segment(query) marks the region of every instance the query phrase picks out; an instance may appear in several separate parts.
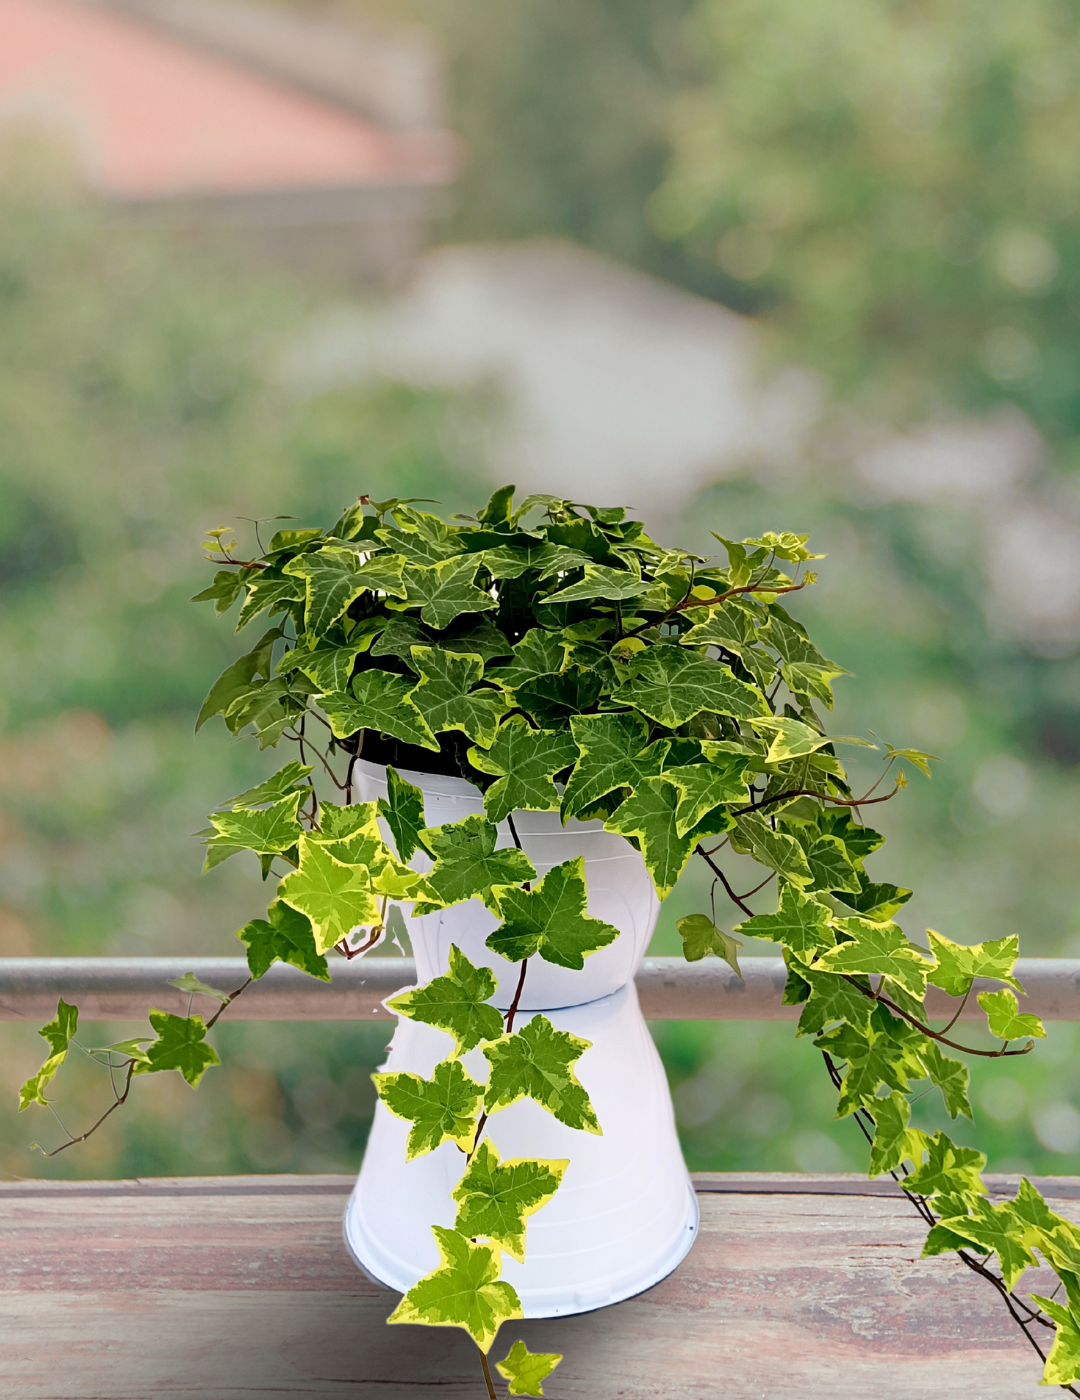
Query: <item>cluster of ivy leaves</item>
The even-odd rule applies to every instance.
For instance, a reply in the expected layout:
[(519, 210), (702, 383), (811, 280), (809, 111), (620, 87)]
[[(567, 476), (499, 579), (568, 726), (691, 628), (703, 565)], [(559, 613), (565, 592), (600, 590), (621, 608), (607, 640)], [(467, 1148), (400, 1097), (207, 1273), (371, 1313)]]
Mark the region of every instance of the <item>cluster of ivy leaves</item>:
[[(877, 747), (862, 737), (830, 735), (822, 718), (843, 668), (822, 655), (779, 600), (815, 582), (805, 536), (784, 532), (724, 544), (726, 564), (660, 546), (622, 512), (533, 495), (516, 508), (507, 486), (475, 517), (444, 521), (410, 501), (358, 502), (330, 529), (281, 529), (257, 557), (240, 559), (224, 530), (212, 531), (207, 549), (221, 567), (197, 601), (213, 601), (220, 614), (240, 603), (238, 631), (263, 614), (273, 626), (211, 688), (197, 723), (219, 715), (233, 734), (252, 733), (263, 748), (291, 739), (300, 752), (263, 784), (222, 804), (204, 833), (207, 868), (249, 850), (277, 884), (265, 916), (239, 929), (253, 980), (279, 960), (327, 981), (329, 955), (355, 956), (380, 945), (401, 902), (422, 914), (478, 898), (500, 919), (487, 945), (525, 973), (531, 956), (574, 970), (619, 932), (588, 915), (583, 861), (567, 860), (540, 879), (525, 853), (499, 831), (513, 811), (559, 811), (564, 819), (599, 820), (638, 849), (662, 900), (697, 851), (745, 917), (734, 931), (780, 944), (789, 972), (785, 1001), (803, 1006), (797, 1033), (812, 1037), (838, 1090), (837, 1117), (853, 1117), (870, 1143), (870, 1175), (893, 1174), (928, 1224), (927, 1255), (951, 1250), (1000, 1290), (1037, 1350), (1036, 1324), (1053, 1331), (1044, 1380), (1068, 1387), (1080, 1377), (1080, 1231), (1050, 1210), (1027, 1180), (1013, 1201), (989, 1201), (980, 1153), (910, 1127), (911, 1086), (930, 1081), (952, 1117), (971, 1116), (966, 1063), (944, 1052), (1020, 1055), (1045, 1033), (1037, 1018), (1019, 1010), (1015, 938), (966, 948), (930, 931), (928, 949), (910, 941), (895, 921), (912, 891), (871, 878), (864, 863), (884, 842), (862, 813), (904, 787), (903, 760), (929, 775), (929, 754), (884, 746), (891, 789), (855, 796), (836, 746)], [(441, 1264), (408, 1293), (391, 1320), (466, 1327), (485, 1355), (502, 1321), (521, 1315), (515, 1291), (500, 1277), (502, 1250), (523, 1259), (527, 1218), (557, 1191), (565, 1161), (502, 1161), (483, 1131), (489, 1116), (528, 1096), (575, 1130), (601, 1130), (573, 1066), (589, 1045), (534, 1014), (521, 1026), (491, 1005), (496, 979), (454, 948), (445, 974), (387, 1004), (452, 1036), (453, 1048), (428, 1079), (402, 1072), (375, 1076), (386, 1109), (409, 1122), (409, 1158), (454, 1142), (466, 1157), (454, 1229), (435, 1228)], [(131, 1076), (176, 1067), (193, 1086), (217, 1056), (204, 1040), (210, 1021), (152, 1012), (153, 1037), (89, 1052)], [(421, 792), (388, 765), (388, 799), (352, 804), (352, 769), (359, 755), (414, 770), (459, 773), (484, 791), (484, 814), (428, 829)], [(998, 1050), (965, 1045), (927, 1019), (928, 984), (967, 1005), (978, 978), (1003, 985), (975, 992)], [(776, 892), (775, 912), (755, 915), (717, 864), (725, 847), (758, 861)], [(738, 972), (737, 941), (704, 913), (679, 921), (688, 960), (720, 955)], [(75, 1036), (75, 1011), (63, 1004), (44, 1034), (53, 1052), (22, 1098), (39, 1103)], [(514, 1394), (534, 1394), (559, 1357), (530, 1355), (519, 1343), (499, 1367)], [(1013, 1292), (1035, 1251), (1061, 1278), (1066, 1302)], [(319, 801), (311, 775), (318, 764), (345, 801)]]

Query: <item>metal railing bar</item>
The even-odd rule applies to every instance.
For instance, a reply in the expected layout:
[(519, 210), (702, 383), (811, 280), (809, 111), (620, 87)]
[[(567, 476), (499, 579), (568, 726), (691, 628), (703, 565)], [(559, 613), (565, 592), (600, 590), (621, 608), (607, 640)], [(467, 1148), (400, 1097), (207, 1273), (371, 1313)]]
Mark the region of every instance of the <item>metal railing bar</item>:
[[(59, 997), (78, 1007), (83, 1021), (143, 1020), (151, 1006), (183, 1015), (190, 998), (167, 984), (187, 972), (224, 991), (232, 991), (248, 978), (248, 969), (243, 958), (201, 957), (115, 958), (0, 958), (0, 1020), (38, 1022), (52, 1018)], [(646, 958), (635, 980), (642, 1010), (648, 1019), (739, 1020), (789, 1020), (798, 1017), (800, 1008), (781, 1005), (786, 974), (782, 958), (743, 958), (741, 981), (723, 961), (712, 957), (691, 965), (680, 958)], [(381, 1002), (416, 980), (414, 961), (403, 958), (368, 958), (331, 962), (332, 982), (324, 984), (286, 965), (276, 964), (226, 1011), (228, 1020), (277, 1021), (391, 1020)], [(1032, 959), (1018, 961), (1015, 974), (1026, 989), (1019, 1006), (1050, 1021), (1080, 1021), (1080, 959)], [(956, 1003), (933, 988), (927, 1003), (931, 1019), (948, 1019)], [(983, 1014), (972, 995), (962, 1018), (978, 1020)], [(194, 1008), (208, 1014), (214, 1002), (196, 995)], [(978, 981), (975, 990), (997, 990), (1000, 983)]]

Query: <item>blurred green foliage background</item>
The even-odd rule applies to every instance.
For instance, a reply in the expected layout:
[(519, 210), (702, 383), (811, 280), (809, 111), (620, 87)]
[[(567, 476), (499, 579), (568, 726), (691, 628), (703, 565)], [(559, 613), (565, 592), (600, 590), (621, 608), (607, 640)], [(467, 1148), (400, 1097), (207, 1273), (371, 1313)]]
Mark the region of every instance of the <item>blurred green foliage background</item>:
[[(439, 34), (451, 61), (453, 119), (472, 155), (442, 237), (474, 239), (561, 232), (760, 318), (772, 357), (822, 369), (835, 387), (834, 409), (907, 423), (946, 410), (1018, 404), (1049, 440), (1048, 486), (1071, 488), (1080, 405), (1077, 125), (1080, 120), (1080, 6), (1046, 0), (930, 3), (604, 0), (499, 6), (487, 0), (380, 0), (384, 15), (422, 20)], [(286, 512), (322, 524), (359, 493), (434, 496), (450, 511), (484, 497), (490, 394), (423, 391), (390, 382), (306, 398), (280, 368), (323, 294), (251, 264), (239, 247), (119, 229), (26, 153), (9, 158), (0, 179), (0, 954), (236, 953), (231, 931), (264, 907), (257, 871), (234, 860), (202, 878), (195, 832), (217, 802), (274, 764), (212, 725), (193, 741), (193, 715), (210, 682), (237, 650), (229, 625), (185, 601), (204, 581), (197, 543), (204, 527)], [(968, 942), (1019, 931), (1026, 955), (1080, 955), (1080, 657), (1035, 654), (999, 624), (971, 507), (862, 500), (820, 454), (784, 482), (755, 472), (709, 489), (687, 514), (679, 543), (707, 547), (709, 526), (730, 537), (793, 527), (827, 553), (821, 584), (796, 607), (822, 649), (855, 674), (838, 685), (837, 725), (929, 748), (946, 760), (874, 818), (890, 840), (871, 870), (917, 891), (901, 922), (914, 938), (928, 925)], [(31, 1029), (3, 1025), (0, 1169), (17, 1176), (356, 1169), (363, 1148), (386, 1026), (222, 1025), (218, 1041), (225, 1064), (197, 1092), (155, 1076), (93, 1141), (46, 1164), (26, 1144), (58, 1134), (43, 1111), (13, 1113), (13, 1088), (41, 1058)], [(783, 1024), (664, 1024), (654, 1028), (671, 1077), (687, 1159), (698, 1169), (861, 1170), (866, 1156), (851, 1124), (831, 1122), (833, 1095), (814, 1051)], [(1076, 1028), (1055, 1025), (1031, 1058), (975, 1070), (976, 1140), (998, 1170), (1072, 1171), (1080, 1142)], [(705, 879), (691, 876), (664, 908), (653, 951), (677, 952), (674, 920), (708, 898)], [(90, 1116), (91, 1066), (61, 1075), (58, 1106), (71, 1127)]]

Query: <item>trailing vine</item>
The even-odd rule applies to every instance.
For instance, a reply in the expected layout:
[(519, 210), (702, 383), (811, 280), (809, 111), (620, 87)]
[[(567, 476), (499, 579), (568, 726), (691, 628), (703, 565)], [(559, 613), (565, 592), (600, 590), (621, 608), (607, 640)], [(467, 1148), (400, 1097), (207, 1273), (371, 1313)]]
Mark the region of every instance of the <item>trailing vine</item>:
[[(465, 1327), (477, 1344), (488, 1397), (497, 1395), (487, 1356), (502, 1322), (522, 1315), (517, 1293), (501, 1276), (503, 1253), (524, 1261), (528, 1219), (558, 1192), (566, 1159), (502, 1160), (486, 1131), (491, 1116), (528, 1097), (569, 1128), (597, 1133), (601, 1126), (574, 1067), (590, 1043), (556, 1028), (543, 1013), (518, 1014), (531, 959), (575, 970), (620, 932), (588, 914), (583, 858), (562, 861), (541, 878), (519, 841), (513, 813), (526, 810), (596, 821), (637, 848), (662, 900), (697, 853), (713, 875), (710, 910), (678, 921), (687, 959), (721, 956), (738, 972), (738, 933), (780, 945), (788, 971), (785, 1004), (802, 1006), (796, 1034), (811, 1038), (838, 1093), (837, 1118), (851, 1117), (869, 1145), (869, 1176), (892, 1175), (928, 1228), (925, 1256), (950, 1252), (991, 1285), (1044, 1362), (1043, 1381), (1080, 1393), (1080, 1234), (1023, 1178), (1015, 1199), (991, 1203), (982, 1177), (985, 1155), (909, 1124), (915, 1084), (939, 1089), (950, 1117), (971, 1116), (966, 1063), (943, 1052), (999, 1057), (1027, 1054), (1044, 1031), (1037, 1017), (1018, 1010), (1015, 937), (964, 947), (931, 930), (925, 947), (910, 941), (895, 921), (912, 891), (871, 878), (865, 863), (884, 843), (863, 817), (906, 787), (905, 762), (929, 777), (931, 755), (885, 744), (879, 780), (856, 796), (837, 746), (879, 747), (864, 737), (830, 735), (818, 709), (832, 710), (832, 683), (846, 672), (820, 653), (780, 600), (815, 583), (806, 536), (783, 532), (723, 544), (726, 563), (659, 546), (624, 512), (531, 495), (516, 508), (507, 486), (475, 517), (441, 519), (408, 500), (357, 501), (331, 529), (285, 529), (244, 559), (227, 529), (211, 530), (205, 547), (218, 572), (196, 601), (212, 601), (220, 615), (240, 601), (238, 631), (265, 613), (274, 624), (210, 688), (196, 727), (220, 715), (231, 734), (253, 733), (262, 749), (290, 740), (297, 754), (264, 783), (223, 803), (204, 833), (207, 870), (247, 850), (276, 887), (265, 916), (241, 927), (250, 982), (224, 993), (187, 974), (174, 985), (219, 1004), (211, 1018), (150, 1011), (151, 1035), (97, 1048), (76, 1040), (77, 1011), (62, 1000), (43, 1034), (52, 1053), (21, 1089), (21, 1104), (53, 1107), (44, 1092), (74, 1046), (107, 1069), (113, 1100), (89, 1130), (66, 1137), (48, 1156), (86, 1139), (126, 1100), (136, 1076), (177, 1069), (193, 1088), (219, 1059), (205, 1036), (235, 998), (279, 960), (329, 981), (328, 957), (368, 954), (391, 934), (406, 904), (417, 916), (478, 898), (499, 921), (486, 946), (519, 969), (507, 1011), (492, 1006), (497, 978), (452, 947), (445, 974), (388, 1000), (391, 1011), (446, 1033), (449, 1051), (428, 1077), (397, 1071), (373, 1076), (386, 1109), (409, 1123), (408, 1159), (454, 1142), (462, 1155), (454, 1227), (432, 1226), (441, 1263), (407, 1292), (389, 1321)], [(483, 791), (484, 814), (428, 828), (422, 794), (398, 769), (461, 776)], [(495, 1367), (514, 1395), (538, 1395), (560, 1356), (530, 1353), (520, 1340)], [(953, 1029), (981, 977), (1003, 985), (976, 994), (997, 1049), (968, 1044)], [(387, 766), (388, 796), (374, 803), (352, 800), (359, 755)], [(724, 851), (753, 858), (765, 872), (753, 889), (737, 894), (724, 868)], [(1015, 1291), (1037, 1253), (1060, 1281), (1051, 1298)], [(924, 1006), (929, 984), (956, 1000), (956, 1013), (938, 1028)], [(742, 917), (728, 933), (716, 911), (718, 889)], [(748, 901), (762, 894), (776, 907), (759, 914)]]

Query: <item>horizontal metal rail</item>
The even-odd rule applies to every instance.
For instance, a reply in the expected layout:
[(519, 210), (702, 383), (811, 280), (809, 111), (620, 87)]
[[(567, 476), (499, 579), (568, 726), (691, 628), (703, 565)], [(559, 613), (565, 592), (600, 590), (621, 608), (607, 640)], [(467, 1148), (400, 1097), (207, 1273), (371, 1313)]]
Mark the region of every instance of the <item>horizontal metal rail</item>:
[[(0, 958), (0, 1020), (39, 1022), (52, 1018), (59, 997), (78, 1007), (82, 1019), (90, 1021), (143, 1020), (151, 1007), (184, 1014), (190, 997), (168, 984), (188, 971), (209, 985), (230, 993), (248, 979), (247, 963), (241, 958), (171, 957), (167, 958)], [(647, 958), (635, 977), (643, 1014), (649, 1019), (710, 1020), (787, 1020), (799, 1016), (800, 1007), (781, 1005), (786, 973), (781, 958), (743, 958), (741, 981), (723, 961), (711, 957), (691, 965), (680, 958)], [(381, 1002), (416, 980), (414, 961), (403, 958), (366, 958), (331, 962), (332, 982), (324, 984), (286, 965), (276, 964), (227, 1010), (227, 1019), (253, 1021), (345, 1021), (393, 1019)], [(1026, 990), (1019, 1007), (1051, 1021), (1080, 1021), (1080, 959), (1020, 959), (1015, 974)], [(932, 1019), (951, 1017), (957, 1003), (931, 987), (927, 1005)], [(963, 1019), (976, 1020), (983, 1015), (973, 995), (962, 1013)], [(193, 1008), (209, 1016), (214, 1000), (196, 994)], [(974, 991), (1000, 989), (1000, 983), (979, 980)]]

